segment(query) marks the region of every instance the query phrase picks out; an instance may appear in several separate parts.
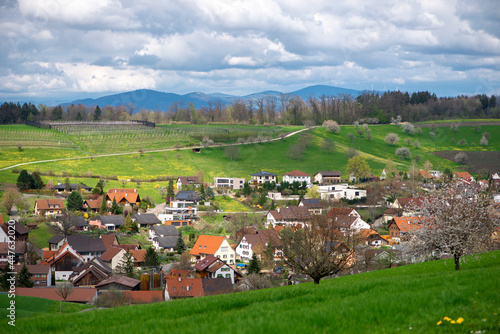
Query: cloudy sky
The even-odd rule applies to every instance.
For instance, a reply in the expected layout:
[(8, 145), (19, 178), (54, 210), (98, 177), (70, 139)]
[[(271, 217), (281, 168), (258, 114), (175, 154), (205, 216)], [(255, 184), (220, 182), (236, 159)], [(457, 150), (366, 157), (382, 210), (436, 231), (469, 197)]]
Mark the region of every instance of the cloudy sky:
[(366, 89), (415, 91), (430, 90), (441, 96), (455, 96), (461, 94), (500, 94), (500, 13), (497, 0), (427, 0), (417, 1), (395, 0), (364, 1), (300, 0), (78, 0), (0, 0), (0, 100), (12, 99), (37, 100), (48, 98), (63, 102), (79, 97), (93, 97), (144, 88), (181, 94), (197, 91), (208, 93), (218, 92), (236, 95), (242, 95), (268, 90), (288, 92), (311, 85), (322, 84), (362, 90)]

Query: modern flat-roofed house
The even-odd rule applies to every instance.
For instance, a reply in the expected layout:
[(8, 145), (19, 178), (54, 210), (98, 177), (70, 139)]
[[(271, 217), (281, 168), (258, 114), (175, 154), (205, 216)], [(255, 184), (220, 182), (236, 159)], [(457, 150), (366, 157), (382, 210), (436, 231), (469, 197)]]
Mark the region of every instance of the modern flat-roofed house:
[(218, 177), (214, 177), (214, 187), (217, 188), (229, 188), (234, 190), (238, 190), (243, 188), (245, 182), (245, 178), (238, 178)]
[(176, 195), (174, 200), (170, 201), (169, 206), (166, 206), (164, 213), (158, 214), (158, 218), (163, 224), (177, 226), (185, 226), (190, 225), (193, 221), (197, 219), (198, 210), (197, 206), (201, 203), (202, 199), (198, 193), (194, 191), (179, 191)]
[(196, 176), (187, 176), (185, 177), (178, 177), (177, 182), (177, 189), (182, 189), (183, 186), (193, 185), (195, 188), (199, 188), (200, 184), (201, 184), (198, 177)]
[(35, 206), (34, 210), (37, 215), (45, 216), (58, 215), (62, 214), (62, 213), (65, 208), (64, 204), (62, 199), (40, 199), (35, 202)]
[(263, 171), (259, 172), (251, 174), (251, 180), (249, 181), (253, 181), (255, 183), (261, 184), (267, 182), (277, 182), (277, 175), (266, 171)]
[(313, 181), (319, 183), (320, 185), (325, 184), (329, 184), (338, 183), (342, 182), (341, 177), (342, 174), (338, 171), (320, 171), (313, 175)]
[(311, 175), (308, 174), (301, 171), (296, 170), (283, 174), (282, 178), (282, 182), (286, 182), (290, 183), (297, 182), (301, 183), (306, 182), (308, 185), (311, 184)]

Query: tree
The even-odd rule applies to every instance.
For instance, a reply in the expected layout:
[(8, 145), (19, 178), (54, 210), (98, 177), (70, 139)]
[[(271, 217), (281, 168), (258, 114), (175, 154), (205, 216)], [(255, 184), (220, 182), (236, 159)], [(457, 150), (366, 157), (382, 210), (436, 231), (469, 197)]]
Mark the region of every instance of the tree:
[(41, 177), (39, 172), (35, 171), (32, 175), (33, 176), (34, 184), (34, 188), (37, 189), (41, 189), (46, 186), (41, 178)]
[(213, 189), (211, 187), (207, 187), (205, 191), (206, 200), (207, 199), (213, 200), (214, 198), (214, 194), (215, 196)]
[(111, 213), (116, 214), (121, 214), (122, 212), (122, 211), (119, 205), (117, 204), (116, 199), (117, 198), (113, 198), (112, 204), (110, 210)]
[(464, 152), (460, 152), (456, 154), (454, 158), (454, 161), (461, 164), (467, 164), (468, 162), (468, 157), (466, 153)]
[(203, 145), (205, 149), (214, 144), (214, 141), (207, 136), (204, 136), (202, 141), (201, 144), (202, 145)]
[(7, 215), (10, 215), (13, 206), (18, 204), (22, 198), (22, 196), (18, 191), (17, 189), (13, 188), (8, 188), (3, 195), (2, 200), (2, 206), (5, 208)]
[(2, 291), (8, 291), (11, 285), (11, 281), (15, 281), (15, 276), (12, 271), (10, 265), (6, 264), (8, 265), (5, 265), (1, 273), (0, 278), (0, 287)]
[(424, 218), (420, 224), (421, 228), (416, 230), (412, 233), (411, 246), (409, 250), (412, 255), (423, 255), (435, 252), (452, 255), (456, 270), (460, 270), (460, 260), (464, 255), (475, 254), (492, 249), (494, 241), (491, 237), (497, 225), (491, 211), (493, 207), (489, 206), (487, 195), (483, 193), (476, 187), (456, 182), (450, 182), (434, 192), (432, 196), (422, 201), (420, 212)]
[(458, 128), (458, 124), (456, 122), (452, 122), (454, 123), (451, 123), (450, 128), (453, 132), (456, 132)]
[(415, 127), (412, 123), (406, 122), (401, 124), (401, 127), (403, 130), (407, 135), (411, 135), (415, 134)]
[(487, 146), (488, 144), (488, 139), (484, 136), (483, 135), (480, 141), (480, 145), (483, 146)]
[(228, 157), (231, 161), (239, 159), (241, 154), (240, 153), (240, 148), (236, 146), (232, 145), (230, 146), (226, 146), (225, 149), (224, 153), (226, 157)]
[(338, 240), (338, 231), (332, 222), (328, 217), (315, 215), (311, 221), (301, 229), (293, 233), (289, 227), (282, 230), (281, 235), (285, 260), (288, 265), (298, 271), (304, 273), (313, 279), (315, 284), (319, 284), (321, 278), (337, 274), (343, 270), (348, 269), (353, 259), (353, 251), (351, 250)]
[(96, 185), (93, 189), (92, 193), (94, 194), (103, 195), (104, 193), (104, 181), (101, 179), (100, 178)]
[(135, 277), (135, 267), (133, 257), (131, 253), (127, 250), (125, 254), (117, 267), (117, 271), (121, 274), (133, 278)]
[(310, 199), (316, 199), (320, 198), (319, 188), (318, 186), (314, 186), (312, 187), (307, 189), (306, 193), (306, 197)]
[(236, 287), (235, 286), (236, 291), (247, 291), (271, 288), (271, 284), (270, 279), (266, 276), (261, 275), (257, 274), (249, 274), (239, 281)]
[(175, 197), (173, 182), (173, 179), (169, 179), (169, 182), (167, 188), (167, 196), (168, 202)]
[(70, 191), (70, 183), (69, 178), (66, 178), (65, 181), (65, 191)]
[(17, 180), (16, 184), (20, 192), (28, 189), (32, 189), (34, 185), (34, 180), (32, 175), (28, 174), (27, 170), (22, 170)]
[(101, 199), (101, 204), (99, 213), (102, 215), (102, 214), (106, 213), (108, 208), (107, 209), (107, 205), (106, 196), (103, 195)]
[(360, 156), (354, 156), (354, 157), (348, 160), (348, 163), (346, 167), (346, 171), (351, 174), (355, 176), (357, 180), (365, 179), (369, 177), (370, 173), (370, 168), (364, 158)]
[(396, 145), (399, 141), (399, 136), (397, 134), (393, 133), (388, 133), (385, 138), (385, 142), (389, 145), (393, 146)]
[[(71, 283), (67, 282), (68, 283), (64, 283), (56, 285), (55, 293), (56, 292), (66, 303), (67, 298), (73, 293), (73, 286)], [(62, 301), (60, 301), (60, 314), (62, 311)]]
[(83, 205), (83, 200), (81, 194), (77, 191), (73, 191), (67, 198), (67, 209), (73, 211), (80, 211)]
[(335, 144), (333, 140), (329, 139), (323, 139), (321, 143), (321, 148), (324, 152), (328, 154), (328, 153), (336, 151), (335, 150)]
[(137, 222), (133, 221), (130, 215), (130, 213), (128, 213), (126, 217), (124, 226), (124, 230), (134, 233), (134, 232), (138, 232), (138, 226)]
[(94, 121), (99, 121), (101, 117), (102, 112), (99, 106), (97, 105), (94, 111)]
[(184, 240), (182, 236), (182, 232), (181, 234), (180, 232), (176, 243), (175, 250), (176, 250), (178, 254), (180, 254), (184, 253), (187, 249), (186, 245), (185, 244)]
[(158, 253), (157, 253), (153, 247), (149, 247), (146, 252), (143, 266), (146, 267), (156, 267), (160, 266), (160, 261)]
[(255, 252), (254, 252), (250, 261), (248, 268), (248, 274), (258, 274), (260, 271), (260, 263)]
[(393, 159), (387, 159), (386, 165), (385, 168), (386, 178), (389, 179), (394, 177), (399, 174), (399, 172), (396, 165), (395, 164), (392, 160)]
[(340, 127), (336, 121), (330, 120), (326, 120), (323, 122), (323, 126), (326, 127), (327, 130), (333, 133), (336, 133), (340, 131)]
[(191, 255), (187, 252), (183, 253), (182, 253), (179, 258), (179, 262), (174, 265), (175, 269), (184, 270), (190, 270), (191, 268)]
[(25, 287), (29, 288), (33, 287), (33, 283), (34, 284), (30, 277), (30, 273), (26, 265), (24, 264), (22, 269), (21, 270), (18, 275), (18, 286), (21, 287)]
[(411, 155), (411, 151), (406, 147), (401, 147), (396, 149), (395, 153), (400, 159), (404, 160), (410, 157)]
[(55, 222), (50, 225), (50, 227), (53, 233), (56, 234), (60, 235), (67, 236), (71, 235), (73, 233), (74, 227), (71, 222), (71, 216), (67, 213), (63, 213), (61, 217), (60, 216), (59, 221)]

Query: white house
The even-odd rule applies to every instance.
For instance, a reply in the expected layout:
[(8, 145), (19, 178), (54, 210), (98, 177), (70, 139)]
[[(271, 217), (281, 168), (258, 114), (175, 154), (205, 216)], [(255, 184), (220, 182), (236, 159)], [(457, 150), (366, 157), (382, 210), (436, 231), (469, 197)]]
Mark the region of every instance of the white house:
[(245, 178), (238, 178), (218, 177), (214, 177), (214, 187), (217, 188), (228, 188), (236, 190), (244, 188), (243, 187), (245, 182)]
[(228, 242), (224, 237), (220, 236), (200, 235), (198, 239), (193, 247), (190, 252), (192, 256), (193, 261), (198, 261), (206, 257), (211, 255), (219, 258), (231, 265), (235, 263), (235, 257), (236, 253), (230, 246)]
[(326, 200), (340, 200), (341, 198), (345, 198), (350, 200), (357, 199), (367, 196), (366, 190), (356, 188), (344, 183), (340, 184), (330, 185), (322, 185), (318, 187), (320, 193), (321, 199)]
[(290, 183), (297, 182), (301, 183), (306, 182), (308, 186), (309, 185), (311, 184), (311, 175), (308, 174), (301, 171), (295, 170), (282, 175), (282, 182), (286, 182)]
[(238, 244), (236, 248), (236, 253), (243, 261), (248, 262), (252, 259), (254, 252), (257, 252), (257, 256), (260, 257), (260, 253), (264, 253), (270, 242), (273, 249), (274, 259), (282, 258), (283, 254), (282, 249), (282, 244), (278, 234), (276, 230), (272, 229), (266, 229), (264, 230), (260, 230), (255, 233), (247, 234), (244, 235)]
[(279, 209), (269, 211), (266, 216), (266, 220), (265, 227), (267, 228), (270, 226), (275, 227), (279, 225), (292, 227), (298, 225), (304, 225), (311, 220), (311, 215), (306, 207), (290, 206), (286, 208), (277, 208)]
[(233, 285), (235, 282), (235, 270), (231, 268), (228, 264), (217, 257), (213, 256), (208, 256), (203, 259), (199, 261), (194, 267), (198, 274), (203, 278), (230, 278)]

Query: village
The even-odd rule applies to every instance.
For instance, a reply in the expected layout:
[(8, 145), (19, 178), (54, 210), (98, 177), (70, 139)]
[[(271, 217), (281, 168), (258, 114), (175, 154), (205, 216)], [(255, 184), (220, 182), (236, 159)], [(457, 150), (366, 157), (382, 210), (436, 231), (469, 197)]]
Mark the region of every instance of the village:
[[(487, 179), (477, 180), (468, 172), (421, 170), (410, 176), (406, 173), (391, 173), (385, 169), (379, 177), (371, 175), (362, 181), (352, 175), (344, 176), (338, 171), (319, 171), (313, 175), (296, 170), (280, 175), (265, 171), (257, 171), (247, 178), (216, 177), (208, 182), (196, 176), (180, 176), (169, 182), (164, 202), (153, 205), (135, 189), (105, 188), (101, 179), (94, 188), (84, 185), (67, 183), (53, 186), (54, 198), (36, 199), (32, 216), (39, 217), (38, 222), (20, 223), (13, 214), (10, 221), (0, 221), (0, 265), (2, 269), (2, 288), (8, 288), (9, 275), (17, 274), (16, 295), (36, 297), (109, 307), (129, 304), (148, 303), (221, 294), (307, 282), (312, 280), (313, 276), (291, 265), (286, 250), (291, 248), (284, 234), (309, 229), (318, 218), (332, 228), (335, 241), (329, 240), (328, 253), (344, 261), (334, 275), (323, 275), (330, 277), (393, 267), (431, 259), (411, 255), (405, 249), (417, 231), (424, 229), (429, 204), (439, 200), (431, 193), (452, 182), (455, 188), (463, 188), (487, 195), (492, 220), (497, 227), (491, 237), (498, 243), (499, 194), (500, 178), (497, 172)], [(221, 196), (231, 198), (255, 209), (252, 214), (214, 210), (210, 202)], [(53, 235), (44, 245), (30, 244), (30, 234), (39, 228), (39, 224), (50, 224)], [(206, 228), (216, 217), (221, 217), (228, 229), (215, 230)], [(450, 257), (454, 254), (434, 253), (434, 258)]]

